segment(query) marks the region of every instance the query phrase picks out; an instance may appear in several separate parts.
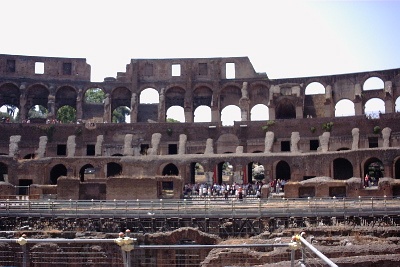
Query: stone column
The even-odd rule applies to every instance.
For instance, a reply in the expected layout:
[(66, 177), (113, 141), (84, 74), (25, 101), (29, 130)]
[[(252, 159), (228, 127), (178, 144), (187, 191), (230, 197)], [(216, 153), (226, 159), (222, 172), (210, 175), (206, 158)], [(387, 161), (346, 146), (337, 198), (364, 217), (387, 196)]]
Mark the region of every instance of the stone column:
[(12, 135), (14, 136), (10, 136), (9, 149), (9, 156), (14, 158), (18, 158), (19, 156), (20, 151), (19, 148), (19, 143), (21, 140), (21, 136), (19, 135)]
[(111, 94), (107, 93), (105, 98), (104, 101), (104, 108), (103, 121), (109, 123), (111, 122), (111, 102), (110, 95)]
[(216, 122), (220, 123), (221, 119), (220, 118), (218, 95), (214, 94), (212, 95), (211, 106), (211, 122)]
[(129, 156), (133, 155), (133, 150), (132, 146), (133, 136), (132, 134), (126, 134), (124, 139), (124, 143), (123, 154), (125, 156)]
[(160, 92), (159, 98), (158, 115), (158, 122), (165, 122), (166, 120), (166, 112), (165, 108), (166, 104), (165, 95), (165, 88), (162, 88)]
[(181, 155), (186, 154), (186, 150), (187, 136), (184, 134), (180, 134), (179, 137), (179, 145), (178, 154)]
[(47, 107), (48, 109), (48, 113), (47, 118), (50, 119), (54, 119), (56, 118), (55, 103), (55, 96), (51, 94), (49, 94), (48, 99)]
[(48, 138), (47, 136), (40, 136), (39, 142), (39, 146), (37, 150), (35, 152), (35, 158), (38, 159), (43, 158), (45, 155), (46, 149)]
[(389, 148), (390, 146), (390, 141), (391, 131), (392, 131), (389, 127), (385, 127), (382, 131), (383, 144), (383, 148)]
[(248, 121), (250, 112), (249, 110), (250, 102), (248, 95), (248, 90), (247, 92), (248, 83), (244, 81), (241, 90), (242, 96), (239, 101), (239, 106), (241, 110), (241, 121)]
[(67, 157), (73, 157), (75, 156), (76, 148), (76, 144), (75, 139), (76, 141), (76, 136), (74, 135), (70, 135), (72, 136), (68, 136), (67, 143)]
[(362, 115), (363, 113), (363, 108), (361, 96), (362, 90), (362, 88), (360, 84), (356, 84), (354, 90), (354, 101), (353, 99), (355, 110), (355, 115)]
[(325, 94), (324, 111), (324, 116), (327, 117), (334, 117), (334, 112), (332, 109), (332, 89), (331, 85), (327, 85), (325, 89)]
[(77, 120), (82, 120), (83, 116), (82, 103), (83, 96), (83, 92), (82, 89), (79, 89), (77, 94), (76, 105), (76, 116)]
[(135, 123), (137, 122), (138, 108), (138, 98), (136, 93), (132, 93), (131, 100), (131, 112), (130, 116), (131, 120), (131, 123)]
[(352, 131), (353, 142), (352, 143), (352, 150), (357, 150), (359, 147), (359, 128), (353, 128)]
[(96, 143), (95, 148), (95, 156), (101, 156), (102, 154), (102, 145), (104, 140), (104, 136), (103, 135), (99, 135), (98, 134)]
[(27, 118), (26, 101), (27, 103), (26, 92), (26, 84), (24, 83), (22, 83), (19, 88), (20, 90), (20, 102), (19, 100), (20, 108), (20, 118), (21, 122), (26, 120)]

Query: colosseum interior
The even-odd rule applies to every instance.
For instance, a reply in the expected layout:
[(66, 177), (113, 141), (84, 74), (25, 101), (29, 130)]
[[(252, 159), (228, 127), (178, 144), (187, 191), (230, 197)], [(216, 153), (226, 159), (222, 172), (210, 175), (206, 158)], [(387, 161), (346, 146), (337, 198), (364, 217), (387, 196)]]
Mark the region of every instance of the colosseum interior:
[[(286, 181), (285, 197), (334, 196), (400, 196), (400, 126), (399, 121), (400, 69), (396, 69), (322, 76), (279, 79), (269, 79), (267, 73), (256, 73), (248, 57), (214, 58), (131, 59), (124, 72), (117, 73), (115, 77), (106, 77), (103, 82), (91, 82), (91, 68), (84, 58), (59, 58), (2, 54), (0, 58), (0, 107), (7, 107), (0, 124), (0, 196), (27, 195), (31, 197), (55, 196), (59, 199), (131, 199), (182, 198), (184, 184), (203, 182), (221, 184), (226, 176), (226, 165), (230, 166), (229, 181), (242, 184), (255, 183), (252, 173), (254, 165), (264, 165), (264, 183), (278, 178)], [(223, 125), (222, 116), (228, 106), (240, 117), (230, 125)], [(145, 103), (143, 95), (148, 92), (156, 93), (157, 103)], [(169, 110), (175, 109), (184, 118), (182, 122), (170, 119)], [(363, 183), (366, 173), (373, 179), (373, 187), (364, 188)], [(70, 121), (59, 121), (66, 111), (72, 113)], [(94, 101), (89, 96), (101, 95), (100, 101)], [(209, 117), (207, 121), (198, 121), (201, 116)], [(377, 109), (366, 110), (371, 105)]]

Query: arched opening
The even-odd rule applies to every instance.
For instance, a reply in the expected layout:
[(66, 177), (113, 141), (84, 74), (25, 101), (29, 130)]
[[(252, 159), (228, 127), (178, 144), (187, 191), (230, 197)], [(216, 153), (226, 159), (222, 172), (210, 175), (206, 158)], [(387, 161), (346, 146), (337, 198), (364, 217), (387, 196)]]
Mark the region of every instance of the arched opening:
[(85, 103), (94, 104), (102, 104), (106, 96), (106, 95), (102, 89), (100, 88), (90, 88), (85, 92), (84, 97), (84, 101)]
[(2, 123), (7, 122), (18, 122), (20, 117), (19, 110), (17, 106), (11, 105), (4, 105), (0, 107), (0, 118)]
[(30, 107), (35, 106), (40, 106), (47, 107), (48, 103), (49, 90), (44, 86), (39, 84), (37, 84), (28, 88), (26, 95), (27, 95), (27, 103), (30, 103)]
[(95, 174), (95, 170), (92, 164), (87, 164), (82, 167), (81, 168), (79, 172), (79, 177), (81, 182), (83, 182), (89, 177), (94, 178)]
[(59, 177), (63, 176), (67, 176), (67, 168), (62, 164), (57, 164), (51, 169), (50, 174), (50, 178), (51, 184), (55, 185), (56, 184)]
[(276, 179), (286, 180), (285, 181), (292, 179), (291, 178), (291, 172), (289, 164), (285, 161), (279, 161), (277, 165), (276, 166)]
[(378, 98), (372, 98), (365, 103), (364, 109), (364, 113), (367, 117), (372, 119), (377, 118), (379, 118), (379, 115), (385, 113), (385, 104), (383, 100)]
[(352, 116), (356, 115), (355, 114), (355, 110), (354, 103), (351, 101), (347, 99), (343, 99), (339, 101), (338, 101), (335, 106), (335, 117)]
[(164, 176), (177, 176), (179, 175), (179, 171), (176, 165), (175, 165), (171, 163), (167, 164), (163, 169), (162, 174)]
[(35, 158), (35, 154), (33, 153), (31, 153), (26, 155), (22, 158), (25, 159), (34, 159)]
[(0, 86), (0, 106), (7, 105), (5, 106), (10, 106), (19, 107), (20, 105), (20, 91), (18, 87), (14, 84), (10, 83), (6, 83)]
[(263, 104), (257, 104), (251, 109), (250, 116), (250, 120), (252, 121), (256, 121), (269, 120), (269, 110), (267, 106)]
[(208, 106), (202, 105), (198, 107), (197, 107), (194, 112), (194, 122), (211, 122), (211, 108)]
[(277, 105), (276, 110), (276, 119), (292, 119), (296, 118), (296, 112), (294, 104), (288, 99), (287, 98), (283, 98)]
[(7, 182), (8, 180), (8, 166), (4, 163), (0, 162), (0, 181), (4, 181)]
[(107, 172), (106, 176), (109, 177), (119, 175), (121, 175), (122, 171), (122, 166), (119, 164), (114, 162), (110, 162), (108, 163), (107, 164)]
[(384, 82), (380, 78), (376, 77), (370, 77), (364, 82), (363, 87), (363, 91), (372, 90), (383, 90), (384, 86)]
[(112, 113), (112, 122), (115, 123), (130, 123), (130, 108), (126, 106), (120, 106), (116, 108), (115, 108)]
[(346, 159), (342, 158), (338, 158), (333, 161), (333, 178), (337, 180), (346, 180), (352, 177), (353, 177), (353, 167), (350, 161)]
[(29, 122), (45, 122), (46, 118), (47, 118), (48, 112), (47, 108), (41, 105), (35, 105), (29, 109), (28, 114), (28, 118)]
[(239, 107), (235, 105), (227, 105), (221, 112), (221, 117), (222, 125), (225, 126), (230, 126), (234, 125), (234, 121), (240, 121), (241, 119), (241, 111)]
[(76, 107), (77, 93), (75, 89), (71, 87), (67, 86), (63, 86), (57, 90), (55, 97), (56, 106), (70, 106), (74, 108)]
[(384, 167), (382, 161), (376, 158), (371, 158), (367, 160), (364, 165), (364, 177), (368, 174), (370, 181), (370, 185), (375, 186), (377, 186), (380, 178), (384, 177)]
[(183, 107), (179, 106), (172, 106), (167, 110), (166, 114), (167, 118), (167, 122), (185, 122), (185, 118), (184, 111)]
[(192, 162), (190, 166), (191, 166), (190, 177), (190, 183), (193, 184), (212, 183), (212, 176), (211, 178), (211, 182), (208, 178), (208, 175), (206, 175), (204, 168), (200, 163), (196, 162)]
[(257, 162), (251, 162), (247, 164), (248, 176), (248, 181), (249, 183), (253, 183), (262, 182), (265, 177), (265, 171), (264, 167), (261, 163)]
[(56, 117), (58, 122), (65, 123), (75, 123), (76, 121), (76, 109), (71, 106), (67, 105), (60, 107), (57, 111)]
[(398, 97), (395, 102), (395, 112), (400, 112), (400, 97)]
[(142, 91), (141, 91), (139, 99), (140, 104), (152, 104), (159, 103), (159, 94), (157, 90), (152, 88), (147, 88)]
[(321, 83), (317, 82), (313, 82), (309, 84), (308, 84), (305, 90), (305, 95), (312, 95), (321, 94), (325, 94), (325, 88)]

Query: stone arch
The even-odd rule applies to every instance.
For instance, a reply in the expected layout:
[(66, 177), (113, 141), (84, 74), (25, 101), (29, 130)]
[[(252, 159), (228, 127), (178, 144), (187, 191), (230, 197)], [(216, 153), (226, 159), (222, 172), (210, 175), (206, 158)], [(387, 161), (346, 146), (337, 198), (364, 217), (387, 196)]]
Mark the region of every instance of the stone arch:
[(210, 107), (205, 105), (200, 105), (202, 106), (198, 106), (194, 111), (194, 122), (211, 122), (211, 109)]
[(122, 166), (120, 164), (113, 162), (108, 162), (107, 165), (106, 177), (116, 176), (117, 175), (121, 175), (122, 173)]
[(159, 102), (159, 93), (156, 89), (151, 87), (147, 87), (140, 92), (139, 101), (140, 104), (158, 104)]
[(117, 107), (124, 106), (131, 108), (130, 107), (132, 94), (130, 90), (128, 88), (124, 87), (117, 87), (113, 89), (111, 93), (111, 110), (114, 111)]
[(374, 90), (383, 90), (384, 88), (384, 84), (383, 80), (380, 77), (372, 76), (368, 78), (364, 81), (364, 82), (362, 86), (363, 90), (363, 91)]
[(340, 99), (335, 105), (335, 117), (348, 116), (354, 116), (355, 114), (355, 108), (354, 104), (351, 100), (347, 99)]
[(77, 92), (76, 89), (70, 86), (63, 86), (58, 89), (57, 90), (55, 96), (55, 105), (56, 109), (66, 105), (70, 106), (76, 109)]
[(45, 86), (41, 84), (34, 84), (27, 89), (27, 94), (26, 92), (27, 98), (27, 105), (28, 109), (36, 105), (40, 105), (46, 107), (47, 109), (48, 103), (48, 97), (50, 93), (48, 88)]
[(162, 172), (163, 177), (164, 176), (169, 176), (167, 175), (174, 176), (179, 176), (179, 171), (178, 167), (174, 164), (172, 163), (167, 164), (163, 169)]
[(371, 98), (365, 103), (364, 108), (364, 114), (370, 118), (379, 118), (379, 116), (382, 112), (383, 115), (385, 112), (385, 103), (382, 99), (378, 98)]
[(400, 96), (396, 99), (395, 104), (395, 112), (400, 112)]
[(184, 104), (185, 98), (185, 89), (179, 86), (172, 86), (174, 87), (170, 87), (166, 90), (165, 97), (165, 106), (166, 110), (173, 106), (179, 106), (183, 108), (185, 108), (185, 102)]
[(286, 161), (282, 160), (276, 163), (275, 172), (275, 179), (281, 179), (286, 180), (286, 181), (291, 179), (291, 171), (290, 166)]
[(63, 176), (67, 176), (67, 168), (62, 164), (56, 164), (58, 165), (53, 166), (51, 170), (50, 171), (50, 180), (51, 184), (57, 184), (57, 181), (59, 177)]
[(295, 105), (291, 100), (287, 98), (283, 98), (277, 103), (276, 108), (276, 119), (292, 119), (296, 118), (296, 110)]
[(250, 108), (254, 107), (256, 105), (260, 104), (267, 105), (269, 100), (269, 86), (267, 83), (263, 82), (256, 82), (250, 84), (248, 92), (249, 96), (250, 104), (251, 102)]
[(3, 181), (7, 181), (8, 179), (8, 168), (7, 164), (6, 164), (2, 162), (0, 162), (0, 182)]
[(305, 93), (303, 94), (307, 95), (324, 94), (325, 94), (325, 87), (319, 82), (312, 82), (308, 84), (305, 89)]
[(241, 87), (236, 84), (230, 83), (221, 89), (219, 97), (220, 101), (220, 111), (221, 111), (226, 107), (230, 105), (238, 105), (239, 101), (242, 96), (241, 89)]
[(363, 169), (364, 173), (363, 176), (364, 178), (367, 173), (369, 175), (373, 184), (376, 185), (378, 184), (380, 178), (383, 177), (384, 177), (384, 168), (383, 164), (381, 160), (375, 157), (371, 157), (371, 158), (366, 159), (364, 163), (363, 164)]
[(250, 120), (252, 121), (269, 120), (269, 110), (267, 106), (263, 104), (257, 104), (251, 108), (250, 115)]
[(230, 126), (234, 125), (234, 122), (237, 121), (241, 121), (241, 112), (240, 108), (236, 105), (228, 105), (221, 110), (221, 121), (223, 126)]
[(205, 169), (203, 165), (199, 162), (191, 162), (190, 165), (190, 183), (193, 184), (198, 183), (202, 183), (207, 182), (207, 177), (205, 173)]
[[(259, 162), (256, 162), (252, 161), (247, 164), (247, 169), (246, 167), (247, 173), (247, 177), (248, 183), (256, 183), (262, 180), (257, 180), (257, 179), (253, 177), (253, 169), (257, 166), (262, 165), (264, 165)], [(264, 179), (265, 177), (265, 173), (263, 178)]]
[(10, 105), (18, 107), (20, 106), (20, 91), (18, 87), (13, 83), (5, 83), (0, 86), (0, 107), (4, 105)]
[(333, 178), (337, 180), (346, 180), (352, 177), (353, 177), (353, 167), (352, 163), (348, 160), (344, 158), (335, 158), (333, 162)]
[(211, 104), (213, 92), (211, 88), (209, 86), (205, 85), (201, 85), (197, 87), (196, 87), (193, 92), (193, 110), (201, 106), (204, 106), (211, 107)]
[(180, 106), (172, 106), (168, 108), (166, 114), (166, 118), (169, 119), (176, 120), (183, 123), (185, 122), (185, 119), (184, 108)]
[(83, 182), (85, 181), (85, 175), (93, 174), (95, 173), (95, 169), (92, 164), (87, 164), (83, 165), (80, 169), (79, 174), (80, 181)]

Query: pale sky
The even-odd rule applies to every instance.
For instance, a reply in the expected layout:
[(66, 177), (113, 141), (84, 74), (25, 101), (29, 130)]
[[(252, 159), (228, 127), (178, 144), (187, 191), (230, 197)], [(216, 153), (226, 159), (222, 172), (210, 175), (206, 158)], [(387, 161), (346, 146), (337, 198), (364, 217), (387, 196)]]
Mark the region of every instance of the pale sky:
[(102, 81), (106, 77), (115, 77), (117, 72), (124, 71), (131, 58), (183, 58), (248, 56), (257, 72), (266, 72), (270, 79), (280, 78), (325, 75), (388, 69), (400, 67), (400, 17), (400, 1), (282, 1), (248, 0), (244, 1), (226, 0), (206, 0), (198, 1), (182, 0), (94, 1), (14, 0), (1, 2), (0, 28), (1, 32), (0, 54), (9, 54), (57, 57), (71, 57), (86, 58), (92, 69), (92, 81)]

